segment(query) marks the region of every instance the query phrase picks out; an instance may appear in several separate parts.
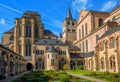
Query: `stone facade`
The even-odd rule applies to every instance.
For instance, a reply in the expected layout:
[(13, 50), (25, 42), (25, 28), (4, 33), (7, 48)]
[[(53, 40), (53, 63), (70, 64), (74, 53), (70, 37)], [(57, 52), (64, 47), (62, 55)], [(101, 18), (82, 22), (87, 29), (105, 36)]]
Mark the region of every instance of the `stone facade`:
[(26, 62), (25, 64), (26, 61), (22, 56), (12, 51), (0, 44), (0, 78), (8, 78), (10, 76), (14, 76), (14, 75), (22, 73), (26, 71)]
[[(119, 55), (120, 50), (119, 47), (119, 40), (120, 26), (119, 28), (120, 20), (119, 15), (120, 13), (119, 8), (120, 10), (120, 6), (118, 7), (112, 11), (108, 13), (109, 12), (104, 12), (92, 11), (82, 10), (78, 20), (77, 23), (77, 28), (76, 26), (77, 32), (77, 38), (75, 42), (74, 40), (74, 44), (80, 47), (83, 54), (84, 55), (89, 52), (94, 51), (94, 54), (89, 54), (91, 55), (84, 56), (85, 64), (85, 68), (86, 70), (103, 71), (115, 72), (119, 72), (120, 70), (119, 64), (120, 64), (118, 59), (120, 58)], [(110, 44), (115, 47), (110, 48)], [(113, 42), (110, 42), (112, 38)]]
[[(70, 9), (67, 11), (69, 11), (67, 17), (64, 22), (63, 27), (63, 29), (65, 33), (65, 36), (63, 33), (63, 38), (61, 38), (61, 41), (57, 39), (59, 39), (56, 35), (49, 30), (44, 29), (44, 26), (40, 18), (40, 16), (38, 12), (30, 11), (26, 11), (21, 18), (16, 18), (15, 21), (15, 27), (4, 33), (3, 38), (2, 44), (6, 47), (7, 47), (23, 57), (26, 61), (26, 69), (28, 70), (37, 69), (52, 70), (56, 70), (63, 69), (64, 64), (68, 64), (68, 69), (72, 69), (76, 67), (82, 63), (77, 63), (79, 62), (83, 62), (83, 58), (82, 57), (78, 58), (80, 59), (74, 60), (76, 56), (72, 56), (72, 61), (73, 61), (77, 62), (74, 64), (70, 64), (71, 60), (71, 53), (70, 54), (71, 49), (75, 51), (73, 53), (72, 51), (72, 55), (76, 55), (78, 56), (80, 52), (80, 50), (77, 46), (69, 45), (66, 42), (72, 43), (75, 39), (76, 33), (75, 27), (76, 25), (76, 20), (73, 19), (71, 15)], [(51, 45), (55, 51), (50, 51), (47, 49), (51, 48)], [(64, 27), (67, 31), (68, 27), (71, 31), (69, 32), (64, 30)], [(13, 37), (12, 39), (8, 39), (12, 36)], [(69, 25), (68, 23), (69, 21)], [(66, 37), (68, 38), (65, 38)], [(82, 61), (79, 61), (80, 60)]]
[(62, 31), (63, 39), (62, 37), (63, 41), (63, 42), (72, 43), (73, 43), (73, 42), (76, 38), (76, 27), (77, 21), (76, 20), (72, 18), (72, 15), (70, 9), (69, 7), (66, 19), (63, 21), (62, 27)]

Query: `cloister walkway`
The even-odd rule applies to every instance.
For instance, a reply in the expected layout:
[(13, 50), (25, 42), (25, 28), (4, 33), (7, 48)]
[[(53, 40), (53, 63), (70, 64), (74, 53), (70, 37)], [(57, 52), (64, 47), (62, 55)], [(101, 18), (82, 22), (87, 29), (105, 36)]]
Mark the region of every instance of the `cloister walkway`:
[(29, 71), (25, 72), (24, 73), (18, 74), (14, 76), (9, 76), (8, 78), (1, 80), (0, 81), (1, 82), (9, 82), (16, 78), (18, 78), (24, 75), (25, 74), (31, 72)]
[(74, 74), (67, 72), (68, 74), (73, 76), (82, 78), (88, 80), (95, 82), (105, 82), (107, 81), (100, 80), (96, 78), (94, 78), (80, 74)]

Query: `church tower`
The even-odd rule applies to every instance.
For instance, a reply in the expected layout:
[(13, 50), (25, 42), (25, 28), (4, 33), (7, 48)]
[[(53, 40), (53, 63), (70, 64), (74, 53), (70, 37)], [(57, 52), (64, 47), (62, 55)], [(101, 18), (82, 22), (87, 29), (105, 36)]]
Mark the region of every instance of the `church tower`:
[(68, 8), (67, 16), (63, 22), (62, 27), (63, 40), (64, 42), (73, 43), (74, 40), (75, 42), (76, 36), (76, 27), (77, 21), (76, 20), (72, 18), (72, 14), (71, 13), (70, 8)]
[(16, 52), (20, 54), (27, 60), (32, 61), (33, 59), (31, 58), (34, 58), (32, 55), (33, 50), (32, 45), (33, 47), (32, 43), (33, 44), (38, 40), (43, 38), (44, 32), (44, 28), (43, 24), (40, 19), (40, 16), (38, 12), (30, 11), (26, 11), (22, 17), (20, 18), (16, 18), (14, 32), (14, 52)]

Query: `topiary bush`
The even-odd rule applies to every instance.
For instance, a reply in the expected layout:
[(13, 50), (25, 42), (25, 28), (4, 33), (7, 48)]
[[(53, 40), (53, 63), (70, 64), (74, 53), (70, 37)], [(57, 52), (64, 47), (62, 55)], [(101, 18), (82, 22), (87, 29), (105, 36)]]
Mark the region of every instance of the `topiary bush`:
[(109, 75), (111, 73), (107, 71), (106, 72), (105, 70), (104, 75)]
[(83, 66), (84, 65), (79, 65), (77, 68), (77, 69), (82, 70), (84, 69)]
[(97, 75), (96, 72), (90, 72), (90, 75), (95, 76)]
[(68, 69), (69, 65), (68, 64), (64, 64), (63, 69), (66, 70)]
[(60, 82), (69, 82), (69, 81), (71, 78), (71, 76), (66, 74), (65, 76), (64, 74), (60, 76)]
[(113, 73), (110, 73), (110, 77), (113, 78), (117, 78), (118, 77), (117, 74)]

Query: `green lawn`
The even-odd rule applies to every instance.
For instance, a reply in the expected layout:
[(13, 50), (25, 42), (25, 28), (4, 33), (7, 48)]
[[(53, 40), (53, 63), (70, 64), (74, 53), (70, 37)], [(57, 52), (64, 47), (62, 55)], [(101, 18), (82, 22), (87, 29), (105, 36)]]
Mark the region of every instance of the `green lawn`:
[(92, 81), (85, 80), (81, 78), (75, 77), (72, 76), (68, 74), (64, 71), (51, 71), (53, 70), (48, 71), (38, 70), (39, 71), (34, 71), (24, 75), (22, 77), (18, 78), (17, 78), (10, 82), (22, 82), (20, 81), (25, 82), (70, 82), (68, 81), (75, 82), (84, 82), (82, 81), (86, 82), (90, 82)]
[(107, 82), (120, 82), (120, 74), (116, 74), (107, 72), (97, 72), (84, 70), (68, 70), (67, 72), (75, 74), (82, 74), (86, 76), (97, 78), (103, 80), (105, 80)]

